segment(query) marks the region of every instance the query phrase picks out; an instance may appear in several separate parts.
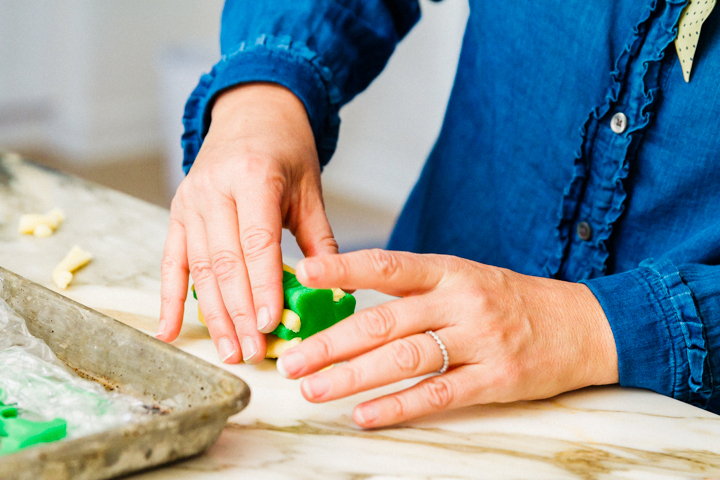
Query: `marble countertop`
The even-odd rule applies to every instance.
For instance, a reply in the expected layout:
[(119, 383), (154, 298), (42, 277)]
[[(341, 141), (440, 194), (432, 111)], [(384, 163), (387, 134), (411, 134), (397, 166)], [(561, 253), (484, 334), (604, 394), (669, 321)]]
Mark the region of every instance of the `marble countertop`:
[[(251, 386), (251, 405), (230, 419), (217, 443), (200, 456), (131, 477), (138, 480), (183, 479), (328, 478), (373, 479), (408, 478), (571, 479), (720, 478), (720, 417), (652, 392), (614, 387), (590, 388), (542, 401), (469, 407), (390, 428), (364, 432), (351, 421), (352, 406), (382, 392), (376, 391), (325, 404), (312, 404), (302, 399), (297, 382), (283, 378), (268, 359), (258, 366), (221, 364), (205, 328), (197, 321), (194, 301), (189, 299), (183, 331), (175, 346), (237, 375)], [(13, 154), (0, 157), (0, 265), (54, 290), (49, 272), (76, 243), (94, 255), (94, 261), (78, 273), (70, 287), (63, 294), (152, 335), (159, 315), (160, 261), (169, 215), (168, 211), (113, 191), (24, 161)], [(46, 239), (16, 233), (20, 214), (44, 212), (56, 207), (64, 209), (67, 219), (56, 234)], [(384, 297), (372, 292), (358, 292), (359, 309), (380, 302)], [(408, 386), (407, 382), (383, 389), (389, 391)]]

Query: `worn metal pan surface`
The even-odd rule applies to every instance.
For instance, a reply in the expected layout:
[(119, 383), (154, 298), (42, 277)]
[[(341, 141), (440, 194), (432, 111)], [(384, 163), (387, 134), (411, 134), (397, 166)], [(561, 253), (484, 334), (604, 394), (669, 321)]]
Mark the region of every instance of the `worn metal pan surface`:
[(0, 267), (3, 278), (2, 298), (25, 320), (31, 333), (45, 341), (60, 359), (82, 376), (96, 381), (108, 388), (138, 397), (147, 405), (176, 405), (142, 421), (86, 437), (35, 446), (14, 454), (0, 457), (0, 478), (4, 480), (73, 479), (105, 479), (144, 469), (200, 453), (216, 440), (229, 416), (243, 409), (249, 403), (250, 393), (248, 386), (237, 377), (108, 317)]

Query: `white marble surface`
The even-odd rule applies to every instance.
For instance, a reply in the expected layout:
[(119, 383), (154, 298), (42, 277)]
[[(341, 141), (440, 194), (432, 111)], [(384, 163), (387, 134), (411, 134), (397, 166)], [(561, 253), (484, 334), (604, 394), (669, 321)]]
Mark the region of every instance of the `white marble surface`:
[[(375, 478), (601, 479), (720, 478), (720, 417), (650, 392), (613, 387), (586, 389), (543, 401), (471, 407), (430, 417), (394, 428), (363, 432), (351, 420), (352, 406), (378, 391), (318, 406), (303, 400), (297, 382), (282, 378), (269, 360), (257, 366), (221, 365), (204, 327), (196, 321), (194, 301), (189, 301), (185, 327), (175, 346), (235, 373), (249, 384), (253, 395), (249, 406), (231, 419), (217, 443), (201, 456), (131, 477), (144, 480), (166, 479), (343, 478)], [(0, 265), (53, 289), (49, 272), (75, 243), (96, 255), (92, 263), (77, 274), (72, 286), (62, 294), (105, 312), (148, 333), (154, 333), (159, 311), (159, 264), (169, 212), (124, 195), (31, 165), (11, 155), (0, 160)], [(16, 226), (21, 213), (44, 212), (58, 205), (66, 212), (67, 219), (55, 235), (46, 239), (18, 235)], [(371, 292), (359, 292), (358, 305), (362, 308), (382, 299)], [(384, 390), (399, 389), (400, 384)]]

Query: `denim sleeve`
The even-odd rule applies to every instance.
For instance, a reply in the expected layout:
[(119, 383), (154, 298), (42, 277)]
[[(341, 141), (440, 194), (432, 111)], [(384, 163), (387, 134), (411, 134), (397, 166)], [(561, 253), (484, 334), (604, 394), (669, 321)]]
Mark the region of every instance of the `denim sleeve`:
[(658, 261), (646, 260), (636, 269), (583, 282), (591, 289), (603, 308), (611, 326), (617, 347), (620, 384), (624, 386), (645, 388), (720, 414), (720, 385), (713, 381), (720, 376), (720, 267), (697, 264), (676, 265), (668, 259)]
[(396, 44), (419, 19), (420, 12), (417, 0), (227, 0), (222, 14), (221, 31), (221, 59), (208, 74), (203, 75), (187, 103), (183, 120), (185, 131), (182, 138), (184, 153), (183, 169), (188, 172), (208, 131), (213, 100), (221, 90), (246, 82), (259, 81), (278, 83), (293, 91), (305, 105), (315, 138), (322, 167), (328, 162), (336, 146), (340, 120), (338, 114), (339, 108), (364, 89), (384, 67)]

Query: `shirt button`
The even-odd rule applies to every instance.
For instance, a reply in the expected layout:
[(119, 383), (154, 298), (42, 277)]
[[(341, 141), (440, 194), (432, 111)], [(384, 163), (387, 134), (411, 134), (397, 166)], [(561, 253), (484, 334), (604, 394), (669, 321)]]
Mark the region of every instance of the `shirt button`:
[(619, 112), (612, 116), (611, 123), (611, 128), (614, 133), (619, 134), (623, 133), (627, 128), (628, 124), (628, 120), (625, 114), (621, 112)]
[(578, 223), (576, 229), (577, 234), (580, 239), (584, 241), (590, 240), (592, 236), (592, 228), (589, 223), (584, 221)]

